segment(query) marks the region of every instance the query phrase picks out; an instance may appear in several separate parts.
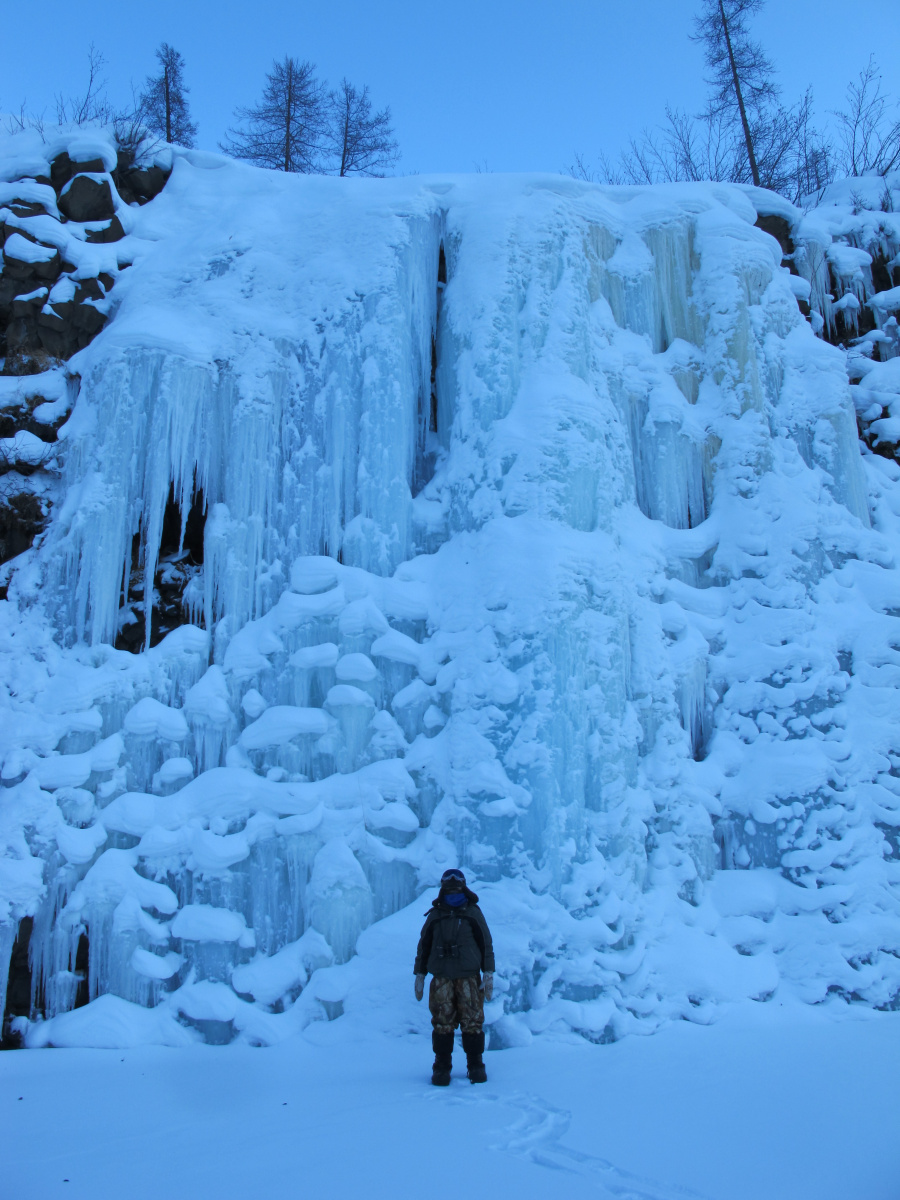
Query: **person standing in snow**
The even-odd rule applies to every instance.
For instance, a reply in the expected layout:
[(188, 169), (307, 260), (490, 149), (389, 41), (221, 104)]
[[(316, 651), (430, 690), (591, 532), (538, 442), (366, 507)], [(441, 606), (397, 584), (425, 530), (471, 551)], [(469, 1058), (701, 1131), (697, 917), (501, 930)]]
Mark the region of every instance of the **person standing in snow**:
[(414, 965), (416, 1000), (423, 999), (426, 974), (431, 973), (429, 1004), (433, 1026), (432, 1041), (435, 1057), (431, 1083), (446, 1087), (450, 1081), (455, 1028), (459, 1025), (462, 1031), (462, 1045), (467, 1058), (467, 1076), (472, 1083), (484, 1083), (487, 1079), (483, 1058), (485, 1039), (483, 1030), (484, 1002), (491, 999), (493, 991), (494, 956), (490, 931), (478, 904), (478, 896), (468, 889), (463, 871), (451, 868), (442, 875), (439, 895), (432, 903), (421, 932)]

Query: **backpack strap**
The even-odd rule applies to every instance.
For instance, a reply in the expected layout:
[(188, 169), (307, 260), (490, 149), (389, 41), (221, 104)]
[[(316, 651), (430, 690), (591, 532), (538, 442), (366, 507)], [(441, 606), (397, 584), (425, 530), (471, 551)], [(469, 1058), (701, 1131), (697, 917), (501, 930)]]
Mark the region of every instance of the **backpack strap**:
[[(439, 918), (440, 924), (441, 948), (440, 958), (453, 958), (458, 957), (458, 942), (461, 925), (461, 916), (455, 915), (443, 915)], [(448, 940), (448, 922), (451, 922), (452, 933)]]

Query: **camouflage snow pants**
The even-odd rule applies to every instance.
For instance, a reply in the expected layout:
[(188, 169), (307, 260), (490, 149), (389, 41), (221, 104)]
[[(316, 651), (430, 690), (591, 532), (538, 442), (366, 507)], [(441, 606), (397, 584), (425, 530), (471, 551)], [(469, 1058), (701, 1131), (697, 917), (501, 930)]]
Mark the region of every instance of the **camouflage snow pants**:
[(478, 975), (454, 979), (433, 975), (430, 985), (429, 1004), (434, 1032), (440, 1034), (452, 1034), (456, 1027), (460, 1026), (463, 1033), (481, 1034), (484, 1018), (483, 994)]

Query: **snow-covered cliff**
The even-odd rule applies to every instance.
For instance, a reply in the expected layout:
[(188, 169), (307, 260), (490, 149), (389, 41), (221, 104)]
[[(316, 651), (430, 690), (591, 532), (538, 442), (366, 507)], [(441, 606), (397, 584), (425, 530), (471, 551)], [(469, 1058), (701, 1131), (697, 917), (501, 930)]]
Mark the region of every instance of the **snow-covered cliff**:
[[(7, 567), (8, 599), (1, 603), (0, 984), (26, 917), (31, 996), (9, 1019), (28, 1043), (245, 1038), (268, 1043), (339, 1012), (378, 975), (377, 954), (353, 958), (362, 931), (414, 903), (449, 864), (466, 867), (496, 929), (499, 986), (487, 1016), (493, 1045), (512, 1044), (553, 1025), (605, 1040), (676, 1016), (707, 1023), (730, 1000), (840, 997), (891, 1006), (900, 990), (900, 466), (859, 442), (844, 353), (815, 336), (797, 303), (811, 297), (815, 270), (782, 267), (783, 246), (755, 225), (763, 198), (726, 184), (611, 189), (548, 176), (357, 181), (283, 176), (184, 151), (156, 199), (123, 208), (106, 328), (52, 374), (66, 419), (54, 444), (53, 505), (45, 534)], [(1, 381), (21, 398), (38, 376)], [(8, 179), (25, 152), (6, 144)]]

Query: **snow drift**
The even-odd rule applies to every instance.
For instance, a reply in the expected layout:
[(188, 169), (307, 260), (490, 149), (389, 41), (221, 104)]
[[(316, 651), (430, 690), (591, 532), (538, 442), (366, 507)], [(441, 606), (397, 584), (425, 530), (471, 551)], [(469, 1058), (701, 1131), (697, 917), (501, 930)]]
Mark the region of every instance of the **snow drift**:
[[(514, 1044), (552, 1026), (606, 1041), (677, 1016), (708, 1023), (723, 1003), (776, 996), (893, 1006), (900, 989), (897, 834), (900, 818), (900, 467), (860, 445), (843, 353), (817, 338), (797, 307), (797, 289), (746, 190), (720, 184), (611, 189), (548, 176), (355, 181), (284, 176), (185, 151), (159, 197), (129, 213), (107, 328), (65, 368), (78, 399), (61, 433), (59, 493), (46, 534), (14, 563), (1, 613), (0, 988), (20, 919), (30, 915), (31, 1020), (16, 1022), (31, 1045), (246, 1039), (267, 1044), (340, 1011), (351, 992), (412, 986), (404, 975), (385, 983), (375, 956), (354, 955), (362, 931), (415, 902), (447, 866), (461, 864), (483, 895), (498, 947), (497, 997), (487, 1011), (492, 1046)], [(120, 630), (137, 622), (150, 643), (165, 524), (175, 504), (184, 537), (192, 507), (206, 513), (202, 559), (183, 595), (190, 620), (138, 655), (113, 648)]]

